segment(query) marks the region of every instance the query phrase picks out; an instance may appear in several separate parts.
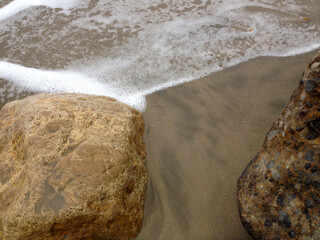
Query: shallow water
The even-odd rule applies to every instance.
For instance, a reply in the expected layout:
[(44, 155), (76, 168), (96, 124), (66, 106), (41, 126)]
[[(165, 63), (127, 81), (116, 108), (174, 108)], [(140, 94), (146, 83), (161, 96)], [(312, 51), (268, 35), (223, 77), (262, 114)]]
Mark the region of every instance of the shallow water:
[(112, 96), (141, 110), (145, 109), (145, 96), (158, 90), (202, 77), (211, 73), (259, 56), (288, 56), (310, 51), (320, 46), (318, 39), (320, 39), (320, 5), (318, 0), (288, 0), (284, 1), (244, 0), (230, 0), (218, 1), (204, 0), (184, 1), (180, 0), (164, 1), (149, 0), (145, 1), (123, 0), (119, 1), (85, 0), (62, 1), (58, 0), (16, 0), (12, 1), (2, 0), (0, 4), (0, 65), (0, 77), (4, 80), (2, 84), (2, 103), (19, 95), (20, 91), (43, 92), (78, 92)]

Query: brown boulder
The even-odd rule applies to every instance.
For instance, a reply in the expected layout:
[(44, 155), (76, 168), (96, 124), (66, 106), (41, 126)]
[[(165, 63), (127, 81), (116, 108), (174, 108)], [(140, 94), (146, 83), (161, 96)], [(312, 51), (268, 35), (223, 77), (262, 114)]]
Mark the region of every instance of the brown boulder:
[(145, 147), (142, 137), (144, 125), (141, 115), (135, 110), (110, 98), (77, 94), (40, 94), (6, 104), (0, 113), (0, 239), (33, 239), (131, 239), (139, 233), (142, 223), (144, 201), (147, 175), (144, 161), (145, 155)]
[(263, 240), (308, 239), (316, 239), (320, 236), (318, 232), (320, 228), (320, 51), (318, 56), (311, 62), (305, 72), (298, 88), (291, 97), (290, 102), (283, 111), (281, 115), (271, 128), (260, 151), (245, 169), (238, 181), (238, 206), (242, 223), (249, 234), (255, 239)]

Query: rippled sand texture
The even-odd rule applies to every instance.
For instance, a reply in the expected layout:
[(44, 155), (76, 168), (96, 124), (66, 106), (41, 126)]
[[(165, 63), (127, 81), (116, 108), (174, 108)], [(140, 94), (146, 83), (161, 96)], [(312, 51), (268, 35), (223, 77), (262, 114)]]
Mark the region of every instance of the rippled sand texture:
[(211, 75), (203, 79), (161, 91), (147, 97), (148, 105), (144, 115), (146, 126), (145, 138), (147, 145), (147, 164), (149, 175), (145, 213), (144, 225), (141, 233), (136, 240), (166, 240), (170, 239), (179, 240), (249, 240), (250, 238), (243, 229), (238, 215), (236, 203), (236, 181), (248, 163), (260, 148), (267, 132), (273, 122), (287, 103), (292, 92), (298, 85), (299, 79), (307, 64), (316, 53), (313, 52), (299, 56), (282, 58), (262, 57)]

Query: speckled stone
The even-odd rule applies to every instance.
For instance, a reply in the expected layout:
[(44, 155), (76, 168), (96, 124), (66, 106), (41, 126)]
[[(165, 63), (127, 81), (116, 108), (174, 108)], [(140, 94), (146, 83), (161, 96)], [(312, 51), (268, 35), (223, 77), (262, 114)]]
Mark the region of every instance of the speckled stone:
[(248, 165), (238, 180), (238, 191), (237, 195), (239, 211), (242, 223), (248, 233), (256, 240), (264, 240), (291, 239), (302, 240), (319, 238), (320, 220), (320, 108), (320, 51), (317, 57), (309, 64), (301, 80), (298, 88), (292, 95), (289, 103), (285, 108), (280, 116), (271, 128), (260, 151)]
[(110, 98), (77, 94), (40, 94), (6, 104), (0, 112), (0, 239), (4, 240), (73, 239), (115, 239), (128, 240), (137, 236), (141, 228), (147, 176), (144, 160), (145, 156), (145, 147), (142, 136), (145, 127), (140, 113), (133, 109)]

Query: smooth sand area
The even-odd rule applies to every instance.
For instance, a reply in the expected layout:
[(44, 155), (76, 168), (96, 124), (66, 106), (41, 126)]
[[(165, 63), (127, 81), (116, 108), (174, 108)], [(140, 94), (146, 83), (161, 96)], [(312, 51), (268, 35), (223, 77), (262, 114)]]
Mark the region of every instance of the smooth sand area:
[(280, 58), (274, 57), (261, 57), (210, 75), (202, 79), (158, 92), (147, 97), (148, 104), (144, 116), (146, 129), (144, 137), (147, 145), (147, 166), (149, 174), (145, 212), (144, 225), (140, 235), (135, 239), (143, 240), (249, 240), (250, 238), (243, 229), (238, 214), (236, 203), (236, 183), (239, 176), (249, 162), (259, 150), (267, 132), (273, 123), (280, 114), (283, 107), (288, 103), (291, 93), (297, 86), (302, 73), (316, 52), (310, 53), (293, 57)]

